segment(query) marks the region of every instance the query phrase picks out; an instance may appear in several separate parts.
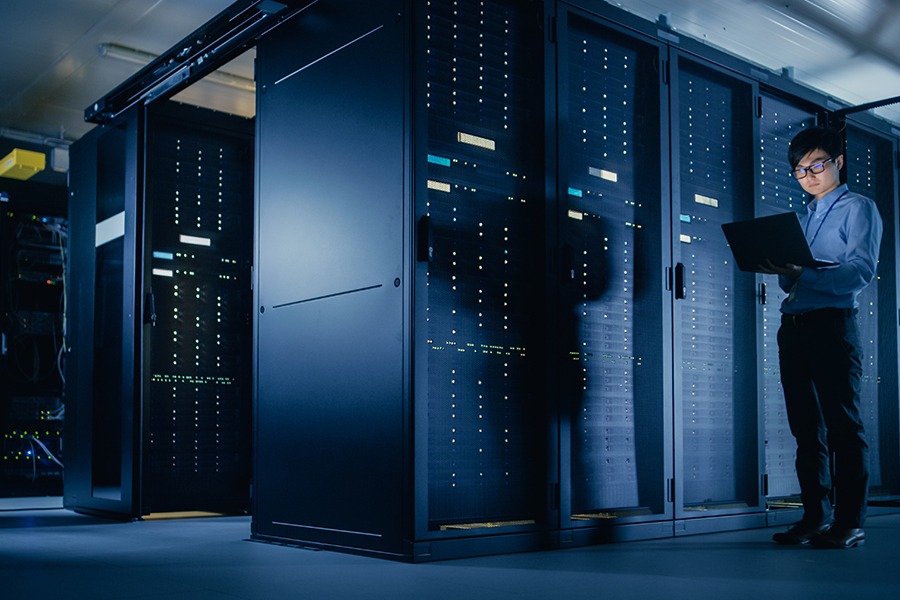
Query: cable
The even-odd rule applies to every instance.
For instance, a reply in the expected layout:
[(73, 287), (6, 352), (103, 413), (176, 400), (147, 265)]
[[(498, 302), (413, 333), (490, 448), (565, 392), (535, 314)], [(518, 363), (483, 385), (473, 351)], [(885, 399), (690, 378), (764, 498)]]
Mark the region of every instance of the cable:
[(38, 444), (46, 453), (50, 459), (62, 468), (64, 468), (64, 466), (53, 454), (39, 439), (34, 436), (30, 436), (30, 442), (32, 441)]
[(62, 338), (60, 348), (57, 357), (57, 370), (60, 376), (62, 384), (62, 388), (65, 389), (65, 377), (63, 361), (66, 345), (66, 310), (67, 294), (66, 263), (66, 248), (63, 242), (64, 237), (67, 241), (67, 228), (57, 224), (56, 228), (59, 235), (59, 241), (61, 260), (61, 280), (62, 288), (60, 296), (60, 301), (61, 305), (60, 310), (62, 316), (61, 329)]
[(35, 450), (34, 445), (32, 441), (34, 439), (33, 437), (28, 440), (30, 445), (32, 462), (33, 471), (32, 476), (32, 481), (36, 481), (37, 477), (38, 477), (37, 472), (37, 459)]

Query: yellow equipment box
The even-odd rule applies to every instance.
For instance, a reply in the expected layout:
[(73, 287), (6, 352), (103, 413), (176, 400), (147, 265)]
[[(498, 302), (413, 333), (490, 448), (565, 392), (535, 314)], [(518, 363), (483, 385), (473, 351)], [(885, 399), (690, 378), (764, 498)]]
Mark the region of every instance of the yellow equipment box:
[(46, 168), (46, 157), (44, 153), (16, 148), (9, 154), (0, 161), (0, 176), (21, 180), (26, 180)]

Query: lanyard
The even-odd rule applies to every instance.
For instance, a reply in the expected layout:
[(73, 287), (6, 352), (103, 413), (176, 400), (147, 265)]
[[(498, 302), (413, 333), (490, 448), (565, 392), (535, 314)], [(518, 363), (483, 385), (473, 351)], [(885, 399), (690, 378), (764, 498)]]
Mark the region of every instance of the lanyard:
[[(809, 246), (812, 247), (825, 221), (836, 204), (847, 194), (849, 190), (845, 190), (831, 205), (826, 212), (819, 224), (812, 239), (809, 243)], [(809, 219), (806, 225), (806, 230), (804, 233), (808, 240)]]

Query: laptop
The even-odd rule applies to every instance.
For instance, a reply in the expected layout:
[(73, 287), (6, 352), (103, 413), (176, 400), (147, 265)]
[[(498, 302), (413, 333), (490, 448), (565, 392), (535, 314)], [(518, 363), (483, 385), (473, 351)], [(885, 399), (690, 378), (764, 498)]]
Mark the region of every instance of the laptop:
[(817, 268), (834, 266), (839, 264), (815, 259), (810, 249), (800, 225), (799, 216), (792, 211), (753, 219), (723, 224), (722, 228), (740, 271), (761, 272), (761, 266), (767, 258), (775, 265), (793, 264), (806, 267)]

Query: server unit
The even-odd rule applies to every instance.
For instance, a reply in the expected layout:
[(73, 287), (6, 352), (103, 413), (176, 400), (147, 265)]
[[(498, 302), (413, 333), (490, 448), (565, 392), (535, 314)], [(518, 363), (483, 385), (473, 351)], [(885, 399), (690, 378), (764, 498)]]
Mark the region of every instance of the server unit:
[(73, 146), (70, 209), (74, 240), (69, 265), (71, 298), (68, 376), (69, 419), (65, 432), (69, 456), (65, 481), (65, 506), (76, 510), (124, 518), (139, 518), (152, 512), (192, 511), (241, 512), (249, 505), (250, 397), (250, 287), (252, 164), (252, 123), (243, 119), (170, 103), (134, 109), (116, 123), (97, 128)]

